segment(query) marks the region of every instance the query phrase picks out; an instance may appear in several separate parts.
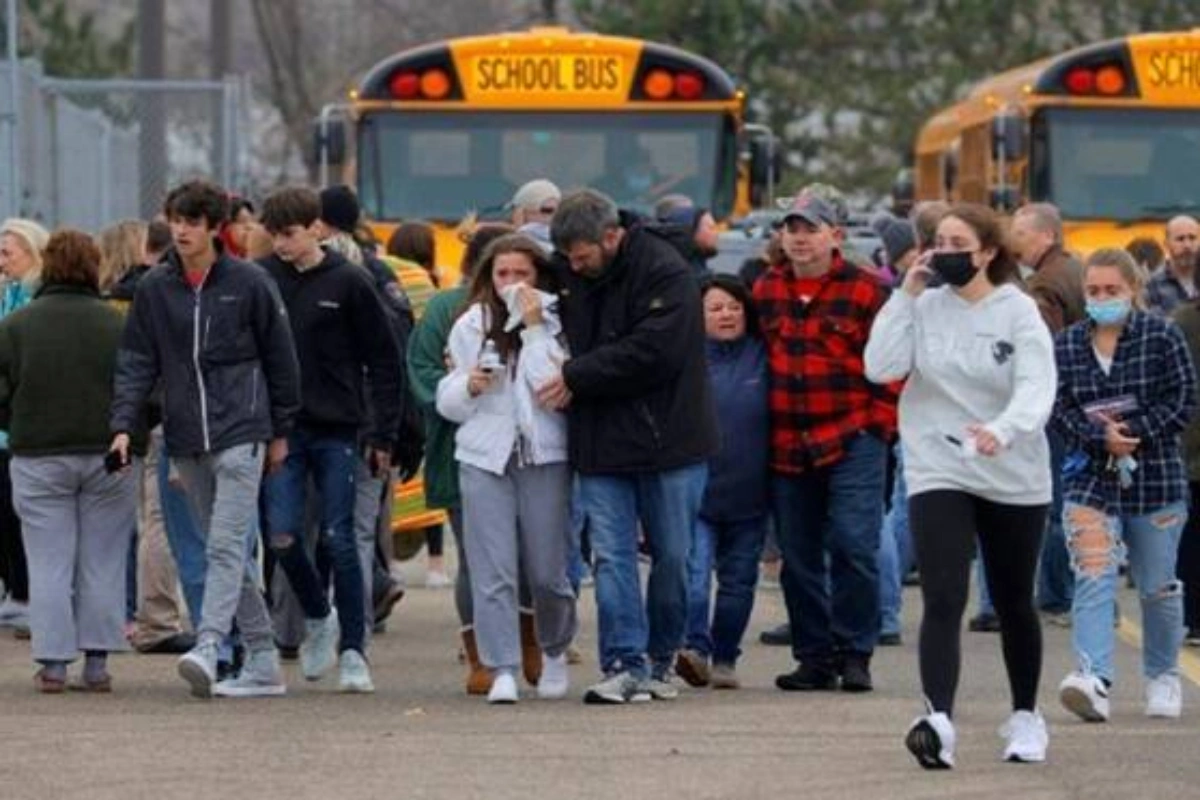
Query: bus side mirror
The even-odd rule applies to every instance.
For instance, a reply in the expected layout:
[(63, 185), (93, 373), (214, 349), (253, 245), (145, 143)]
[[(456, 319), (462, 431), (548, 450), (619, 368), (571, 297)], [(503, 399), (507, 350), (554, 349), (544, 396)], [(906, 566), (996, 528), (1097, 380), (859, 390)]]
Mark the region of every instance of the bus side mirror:
[(773, 136), (762, 136), (753, 138), (749, 143), (750, 159), (750, 180), (753, 194), (762, 199), (755, 205), (766, 206), (770, 204), (775, 188), (779, 183), (782, 171), (783, 157), (778, 139)]
[(992, 124), (992, 154), (994, 159), (1009, 162), (1024, 160), (1026, 154), (1026, 122), (1022, 116), (1013, 112), (1006, 112), (994, 117)]
[(312, 162), (318, 165), (322, 164), (336, 166), (343, 164), (346, 158), (347, 144), (346, 122), (343, 118), (331, 115), (322, 115), (314, 120), (311, 127), (312, 133)]

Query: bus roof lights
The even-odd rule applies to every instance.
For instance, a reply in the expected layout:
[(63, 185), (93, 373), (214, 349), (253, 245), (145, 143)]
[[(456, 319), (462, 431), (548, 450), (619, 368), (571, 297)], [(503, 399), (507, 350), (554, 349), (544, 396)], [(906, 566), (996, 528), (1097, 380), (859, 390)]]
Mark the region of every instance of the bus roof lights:
[(450, 78), (444, 70), (435, 68), (427, 71), (420, 77), (420, 92), (426, 99), (439, 100), (444, 99), (450, 94), (451, 86)]
[(1091, 70), (1085, 67), (1079, 67), (1069, 71), (1064, 78), (1064, 84), (1070, 94), (1079, 95), (1087, 95), (1092, 94), (1095, 88), (1095, 73)]
[(1110, 65), (1098, 69), (1095, 74), (1095, 87), (1099, 94), (1113, 96), (1122, 94), (1126, 87), (1125, 75), (1122, 69), (1117, 66)]
[(694, 72), (681, 72), (674, 76), (674, 92), (679, 99), (687, 101), (699, 100), (703, 95), (705, 87), (704, 77)]
[(647, 74), (643, 83), (643, 89), (647, 97), (652, 100), (659, 101), (668, 99), (676, 90), (675, 78), (667, 71), (663, 69), (654, 69)]
[(421, 77), (418, 73), (411, 71), (403, 71), (396, 74), (390, 81), (390, 88), (392, 96), (397, 99), (404, 100), (416, 99), (420, 96), (421, 88)]

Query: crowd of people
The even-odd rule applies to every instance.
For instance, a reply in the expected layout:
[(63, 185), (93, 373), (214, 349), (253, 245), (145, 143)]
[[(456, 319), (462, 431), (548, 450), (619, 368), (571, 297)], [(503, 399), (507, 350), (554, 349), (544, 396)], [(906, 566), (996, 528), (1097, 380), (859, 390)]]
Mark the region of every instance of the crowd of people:
[[(727, 690), (742, 686), (737, 669), (764, 554), (777, 549), (787, 620), (777, 633), (797, 663), (775, 680), (780, 690), (871, 692), (874, 648), (900, 644), (901, 581), (915, 568), (924, 602), (917, 659), (926, 707), (904, 740), (924, 768), (953, 767), (962, 621), (975, 567), (982, 611), (970, 627), (999, 630), (1012, 698), (1002, 758), (1025, 763), (1045, 761), (1049, 735), (1038, 704), (1044, 619), (1070, 625), (1077, 666), (1058, 686), (1062, 705), (1088, 722), (1109, 719), (1117, 577), (1126, 568), (1141, 600), (1146, 714), (1169, 719), (1181, 715), (1180, 647), (1200, 640), (1200, 516), (1188, 513), (1200, 481), (1200, 430), (1194, 365), (1200, 357), (1200, 222), (1183, 216), (1167, 223), (1161, 265), (1150, 241), (1090, 253), (1083, 264), (1065, 250), (1058, 210), (1036, 202), (1005, 218), (978, 204), (921, 203), (908, 218), (877, 219), (886, 264), (861, 264), (845, 245), (846, 201), (820, 184), (801, 191), (783, 214), (764, 253), (734, 275), (709, 274), (704, 264), (717, 247), (713, 216), (683, 196), (664, 197), (650, 217), (624, 211), (594, 189), (563, 195), (549, 180), (530, 181), (512, 197), (510, 221), (466, 224), (461, 285), (441, 287), (431, 228), (407, 222), (381, 248), (368, 235), (349, 187), (280, 189), (256, 208), (201, 180), (175, 188), (156, 223), (121, 223), (97, 237), (14, 218), (0, 226), (0, 424), (0, 557), (6, 596), (0, 617), (30, 635), (38, 691), (60, 693), (82, 654), (77, 689), (112, 691), (107, 654), (126, 649), (179, 653), (178, 673), (197, 697), (277, 696), (287, 692), (280, 659), (297, 659), (307, 681), (337, 670), (340, 692), (372, 693), (370, 637), (405, 592), (390, 567), (392, 483), (423, 473), (426, 509), (448, 521), (459, 556), (453, 591), (470, 693), (502, 705), (520, 701), (522, 678), (545, 700), (567, 696), (584, 576), (595, 580), (600, 677), (582, 695), (592, 705), (675, 699), (683, 682)], [(442, 526), (432, 523), (424, 536), (438, 560)]]

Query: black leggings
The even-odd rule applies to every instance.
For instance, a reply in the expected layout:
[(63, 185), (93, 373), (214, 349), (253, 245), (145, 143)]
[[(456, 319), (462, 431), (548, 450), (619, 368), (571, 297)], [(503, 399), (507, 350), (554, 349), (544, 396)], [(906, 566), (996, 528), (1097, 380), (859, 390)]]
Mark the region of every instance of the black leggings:
[(919, 648), (920, 673), (924, 692), (933, 709), (951, 715), (960, 672), (961, 620), (968, 601), (971, 564), (978, 540), (985, 566), (986, 579), (1001, 626), (1002, 645), (1014, 710), (1035, 710), (1042, 659), (1041, 627), (1034, 605), (1035, 576), (1045, 528), (1047, 506), (1019, 506), (998, 504), (961, 491), (937, 490), (910, 497), (910, 524), (918, 559), (924, 605)]
[(15, 602), (28, 603), (29, 595), (27, 566), (22, 540), (20, 520), (14, 510), (10, 474), (11, 453), (6, 450), (0, 450), (0, 577)]

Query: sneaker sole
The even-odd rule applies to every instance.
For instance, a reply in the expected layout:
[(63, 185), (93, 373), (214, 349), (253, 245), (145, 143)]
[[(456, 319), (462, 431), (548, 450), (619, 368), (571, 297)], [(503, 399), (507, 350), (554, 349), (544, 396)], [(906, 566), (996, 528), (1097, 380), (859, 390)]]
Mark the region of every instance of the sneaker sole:
[(189, 684), (192, 696), (203, 699), (212, 698), (213, 681), (200, 665), (188, 660), (179, 661), (177, 669), (179, 676)]
[(375, 691), (373, 684), (358, 685), (350, 684), (339, 684), (338, 691), (344, 694), (373, 694)]
[(265, 686), (249, 688), (237, 688), (231, 689), (218, 687), (213, 688), (212, 693), (214, 697), (234, 698), (277, 697), (286, 695), (286, 686)]
[(1044, 763), (1046, 759), (1045, 752), (1038, 754), (1030, 754), (1010, 753), (1006, 754), (1004, 759), (1006, 763)]
[(613, 695), (603, 694), (589, 689), (584, 695), (583, 702), (590, 705), (618, 705), (630, 703), (649, 703), (653, 699), (650, 694), (641, 692), (635, 693), (628, 697), (621, 695)]
[(928, 770), (946, 770), (953, 768), (953, 763), (945, 761), (941, 756), (942, 743), (940, 737), (931, 724), (923, 720), (914, 725), (905, 738), (905, 745), (921, 767)]
[(1155, 719), (1179, 719), (1181, 716), (1181, 709), (1153, 709), (1147, 708), (1145, 711), (1145, 717)]
[(1098, 710), (1092, 702), (1088, 694), (1080, 689), (1073, 687), (1065, 687), (1060, 690), (1060, 701), (1064, 707), (1086, 722), (1097, 723), (1107, 722), (1107, 717)]

